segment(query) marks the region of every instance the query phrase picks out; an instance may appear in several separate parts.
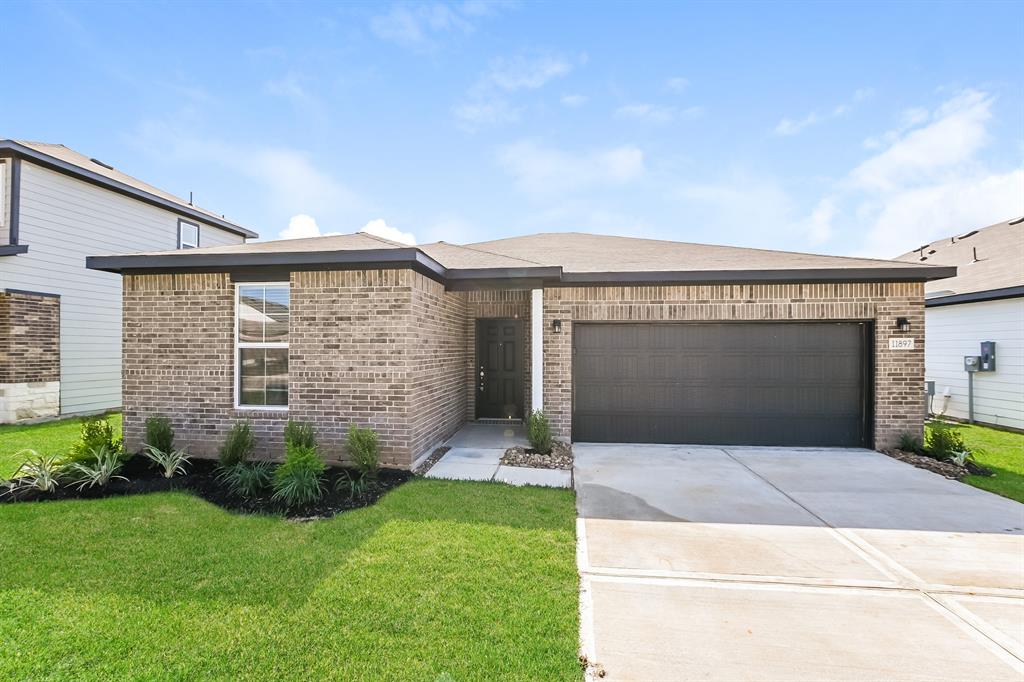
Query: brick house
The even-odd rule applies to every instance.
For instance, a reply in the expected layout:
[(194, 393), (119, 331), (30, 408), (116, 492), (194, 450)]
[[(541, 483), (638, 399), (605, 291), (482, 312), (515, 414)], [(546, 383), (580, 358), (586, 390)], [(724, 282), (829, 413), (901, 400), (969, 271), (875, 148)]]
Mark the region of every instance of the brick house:
[(891, 261), (825, 256), (574, 233), (540, 234), (460, 246), (441, 242), (413, 247), (359, 233), (341, 236), (90, 258), (89, 267), (123, 275), (123, 379), (126, 445), (138, 448), (147, 415), (170, 415), (180, 440), (198, 455), (213, 455), (233, 420), (249, 418), (260, 436), (263, 456), (281, 456), (281, 430), (288, 417), (313, 422), (330, 457), (339, 457), (350, 422), (378, 430), (386, 463), (408, 468), (470, 419), (519, 419), (536, 408), (547, 413), (558, 437), (580, 441), (799, 445), (884, 447), (904, 432), (922, 432), (924, 282), (954, 275), (955, 268)]

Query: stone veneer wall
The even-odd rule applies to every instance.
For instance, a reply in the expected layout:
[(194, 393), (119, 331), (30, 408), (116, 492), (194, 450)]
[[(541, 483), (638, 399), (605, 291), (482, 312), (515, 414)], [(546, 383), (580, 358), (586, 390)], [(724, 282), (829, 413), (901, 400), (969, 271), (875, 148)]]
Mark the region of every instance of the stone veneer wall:
[(10, 290), (0, 290), (0, 424), (59, 415), (60, 407), (60, 296)]
[[(875, 322), (874, 447), (890, 447), (904, 431), (922, 436), (924, 364), (924, 300), (922, 283), (840, 283), (832, 284), (782, 284), (590, 287), (550, 288), (544, 290), (544, 408), (558, 437), (571, 438), (572, 398), (572, 321), (617, 321), (816, 320), (870, 320)], [(900, 335), (894, 328), (896, 317), (907, 317), (912, 326), (909, 336), (915, 339), (915, 350), (890, 351), (887, 338)], [(553, 319), (563, 320), (562, 334), (554, 334), (550, 328)]]
[(476, 320), (488, 318), (508, 318), (522, 320), (524, 337), (522, 362), (523, 382), (523, 401), (524, 417), (531, 412), (531, 290), (479, 290), (459, 293), (466, 300), (467, 308), (465, 343), (465, 393), (467, 397), (465, 412), (465, 420), (474, 420), (476, 416), (475, 398), (477, 393), (476, 340)]
[(392, 270), (297, 272), (291, 274), (291, 317), (289, 345), (289, 408), (287, 412), (234, 409), (234, 285), (228, 274), (127, 275), (124, 279), (124, 426), (127, 448), (139, 448), (147, 415), (163, 414), (172, 418), (177, 441), (199, 456), (214, 456), (233, 420), (249, 417), (260, 440), (258, 456), (277, 459), (283, 455), (282, 428), (289, 417), (315, 424), (326, 460), (344, 460), (344, 436), (350, 423), (374, 428), (380, 436), (382, 464), (409, 468), (418, 447), (426, 447), (456, 430), (464, 414), (464, 395), (461, 391), (464, 301), (411, 270)]

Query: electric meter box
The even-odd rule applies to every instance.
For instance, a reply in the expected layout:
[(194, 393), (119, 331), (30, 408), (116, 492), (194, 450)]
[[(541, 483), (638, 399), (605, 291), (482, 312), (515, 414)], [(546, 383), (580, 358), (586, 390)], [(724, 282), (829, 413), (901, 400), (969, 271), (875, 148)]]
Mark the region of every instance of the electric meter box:
[(980, 356), (964, 356), (964, 370), (968, 372), (975, 372), (979, 371), (981, 360)]

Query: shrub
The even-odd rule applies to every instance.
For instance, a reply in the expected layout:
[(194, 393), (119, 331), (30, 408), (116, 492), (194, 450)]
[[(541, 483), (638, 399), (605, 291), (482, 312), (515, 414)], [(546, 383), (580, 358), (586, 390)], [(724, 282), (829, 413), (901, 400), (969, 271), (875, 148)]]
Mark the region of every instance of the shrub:
[(931, 423), (927, 436), (927, 449), (929, 454), (936, 459), (946, 460), (951, 458), (954, 453), (967, 451), (960, 431), (947, 422), (936, 421)]
[(296, 421), (289, 419), (284, 430), (284, 439), (286, 446), (291, 446), (311, 448), (317, 448), (315, 428), (307, 422)]
[(324, 493), (323, 476), (326, 467), (315, 448), (292, 446), (286, 448), (286, 457), (284, 463), (279, 466), (275, 472), (273, 485), (274, 491), (272, 498), (283, 501), (289, 508), (311, 503), (320, 499)]
[(375, 431), (369, 428), (361, 428), (352, 424), (349, 428), (347, 439), (347, 450), (354, 465), (362, 476), (375, 476), (379, 468), (379, 450), (378, 437)]
[(219, 451), (219, 460), (222, 467), (227, 468), (239, 463), (247, 461), (255, 446), (256, 441), (249, 420), (240, 420), (235, 422), (229, 431), (225, 441)]
[(548, 454), (551, 450), (553, 442), (549, 421), (542, 411), (536, 410), (531, 413), (527, 420), (527, 436), (532, 448), (542, 454)]
[(334, 484), (335, 491), (347, 493), (350, 500), (361, 497), (365, 494), (368, 487), (368, 482), (363, 474), (354, 478), (348, 471), (343, 469)]
[(967, 462), (971, 457), (971, 453), (967, 451), (961, 451), (952, 453), (949, 460), (958, 466), (965, 467)]
[(66, 466), (61, 457), (57, 456), (44, 456), (33, 450), (29, 449), (16, 454), (24, 454), (26, 458), (16, 472), (14, 477), (7, 483), (10, 492), (20, 488), (31, 488), (43, 492), (53, 492), (59, 485), (59, 479), (64, 475)]
[(117, 454), (122, 451), (122, 442), (120, 437), (115, 436), (113, 427), (105, 416), (82, 418), (79, 440), (72, 447), (70, 453), (70, 460), (74, 462), (93, 464), (94, 455), (99, 449), (104, 448)]
[(158, 450), (162, 453), (171, 453), (173, 448), (174, 432), (169, 418), (162, 416), (151, 416), (146, 419), (145, 426), (146, 432), (145, 445), (149, 446)]
[(228, 468), (221, 469), (217, 476), (218, 480), (224, 483), (231, 491), (237, 495), (248, 498), (256, 497), (262, 492), (270, 487), (274, 479), (274, 466), (271, 462), (263, 461), (242, 462)]
[(906, 452), (919, 453), (923, 450), (921, 439), (918, 436), (905, 432), (899, 435), (899, 449)]
[(156, 468), (160, 469), (164, 477), (169, 479), (178, 474), (186, 474), (186, 465), (191, 460), (186, 451), (182, 449), (170, 451), (162, 450), (150, 444), (145, 446), (142, 454), (152, 462)]
[(124, 464), (119, 453), (108, 447), (103, 446), (94, 450), (90, 459), (86, 462), (74, 462), (69, 465), (68, 471), (72, 478), (73, 482), (78, 484), (79, 491), (89, 487), (105, 487), (114, 477), (127, 481), (125, 477), (116, 474)]

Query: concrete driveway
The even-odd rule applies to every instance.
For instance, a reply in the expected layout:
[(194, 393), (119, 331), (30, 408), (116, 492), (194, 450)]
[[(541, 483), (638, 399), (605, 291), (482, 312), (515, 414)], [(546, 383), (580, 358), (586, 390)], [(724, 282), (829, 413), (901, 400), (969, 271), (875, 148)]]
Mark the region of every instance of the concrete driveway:
[(867, 450), (575, 444), (582, 640), (593, 674), (602, 669), (609, 680), (1021, 680), (1024, 670), (1024, 506)]

